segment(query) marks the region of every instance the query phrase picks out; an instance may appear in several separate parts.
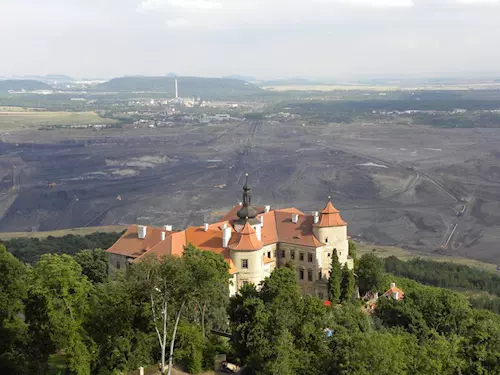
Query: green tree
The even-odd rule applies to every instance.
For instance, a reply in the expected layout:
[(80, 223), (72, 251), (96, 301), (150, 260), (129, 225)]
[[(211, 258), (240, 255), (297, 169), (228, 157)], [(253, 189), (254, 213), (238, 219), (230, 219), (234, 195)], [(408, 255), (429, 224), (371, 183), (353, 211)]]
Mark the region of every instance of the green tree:
[(339, 303), (341, 295), (341, 291), (342, 271), (338, 258), (337, 252), (334, 248), (331, 259), (331, 268), (328, 281), (328, 293), (330, 301), (335, 304)]
[(201, 322), (202, 336), (206, 339), (208, 331), (213, 328), (220, 329), (227, 327), (227, 306), (229, 302), (229, 281), (230, 277), (228, 264), (221, 255), (207, 251), (202, 252), (191, 244), (184, 248), (184, 255), (194, 282), (194, 289), (193, 299), (196, 321)]
[(351, 240), (349, 240), (348, 246), (348, 255), (353, 259), (354, 267), (355, 271), (357, 269), (358, 261), (356, 244)]
[(5, 374), (12, 373), (20, 374), (25, 372), (27, 340), (27, 327), (21, 317), (24, 312), (23, 299), (25, 298), (27, 289), (27, 271), (25, 266), (11, 254), (7, 251), (3, 245), (0, 245), (0, 373)]
[(303, 296), (296, 281), (295, 271), (291, 268), (285, 267), (274, 270), (271, 275), (262, 282), (261, 290), (257, 291), (254, 285), (244, 286), (237, 295), (231, 298), (229, 311), (231, 328), (233, 335), (233, 349), (238, 354), (247, 374), (305, 374), (325, 373), (328, 354), (328, 339), (324, 331), (327, 323), (326, 315), (327, 310), (319, 299), (309, 296)]
[(108, 257), (106, 252), (99, 248), (92, 250), (83, 250), (75, 254), (74, 259), (79, 263), (82, 268), (82, 273), (88, 277), (93, 283), (101, 283), (107, 281), (108, 271)]
[(408, 342), (412, 340), (412, 336), (405, 334), (398, 334), (391, 332), (376, 332), (360, 333), (340, 332), (332, 336), (332, 350), (330, 374), (347, 375), (353, 374), (360, 375), (369, 375), (373, 374), (382, 375), (407, 375), (409, 366), (408, 359), (412, 354), (408, 349)]
[(341, 302), (350, 302), (353, 298), (355, 286), (355, 279), (353, 271), (348, 268), (347, 264), (344, 264), (342, 271), (341, 294), (340, 298)]
[(89, 313), (86, 319), (85, 328), (96, 345), (96, 355), (92, 367), (92, 374), (109, 375), (117, 371), (124, 372), (135, 369), (144, 364), (153, 363), (154, 359), (153, 354), (156, 344), (156, 337), (150, 333), (150, 318), (143, 306), (142, 291), (134, 290), (133, 284), (128, 283), (126, 279), (117, 278), (109, 282), (98, 284), (91, 295)]
[(357, 273), (358, 275), (358, 284), (360, 289), (360, 293), (364, 294), (370, 291), (378, 291), (383, 288), (384, 274), (384, 270), (382, 260), (372, 253), (368, 253), (363, 255), (359, 260)]
[(93, 287), (86, 277), (81, 274), (81, 267), (73, 258), (67, 255), (60, 255), (43, 254), (31, 272), (26, 307), (26, 320), (29, 326), (31, 358), (35, 364), (37, 373), (45, 373), (49, 356), (56, 351), (64, 349), (66, 354), (68, 369), (71, 374), (85, 375), (90, 374), (91, 356), (86, 346), (87, 338), (82, 326), (89, 305), (88, 298)]

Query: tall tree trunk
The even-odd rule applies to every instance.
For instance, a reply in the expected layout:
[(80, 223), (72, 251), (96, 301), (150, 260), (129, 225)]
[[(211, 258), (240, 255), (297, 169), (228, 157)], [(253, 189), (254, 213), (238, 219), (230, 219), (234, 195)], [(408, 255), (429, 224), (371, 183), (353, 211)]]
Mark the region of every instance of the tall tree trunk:
[(173, 354), (175, 341), (176, 335), (177, 330), (180, 318), (184, 305), (185, 302), (183, 302), (177, 313), (177, 315), (172, 338), (170, 346), (169, 360), (168, 371), (168, 375), (171, 375), (172, 366), (173, 362)]
[(163, 342), (161, 346), (161, 373), (164, 374), (165, 370), (165, 363), (166, 349), (167, 329), (167, 303), (168, 302), (164, 301), (162, 316), (163, 314)]

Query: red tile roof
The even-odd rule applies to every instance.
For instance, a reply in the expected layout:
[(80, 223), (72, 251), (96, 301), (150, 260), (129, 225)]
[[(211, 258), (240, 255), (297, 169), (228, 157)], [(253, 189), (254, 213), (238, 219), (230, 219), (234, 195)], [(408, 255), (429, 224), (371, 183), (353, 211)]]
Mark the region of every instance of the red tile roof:
[(396, 292), (397, 294), (398, 292), (398, 300), (400, 300), (404, 299), (404, 291), (399, 288), (395, 286), (393, 286), (382, 295), (383, 296), (387, 297), (394, 298)]
[(257, 237), (255, 231), (251, 225), (247, 222), (244, 226), (242, 230), (239, 235), (235, 236), (235, 240), (228, 245), (231, 250), (236, 250), (240, 251), (242, 250), (247, 251), (251, 251), (258, 250), (262, 249), (263, 244)]
[(316, 226), (323, 227), (347, 226), (347, 224), (340, 215), (340, 213), (333, 205), (329, 200), (325, 208), (321, 212), (320, 222)]
[[(285, 210), (279, 210), (275, 211), (277, 233), (279, 242), (281, 242), (303, 246), (312, 247), (319, 247), (324, 245), (313, 235), (313, 217), (310, 215), (305, 215), (298, 210), (294, 209), (289, 209)], [(297, 223), (293, 223), (292, 218), (292, 214), (298, 214), (298, 219)]]
[(137, 258), (150, 250), (159, 243), (161, 242), (161, 233), (164, 232), (167, 239), (173, 232), (169, 232), (161, 228), (151, 227), (148, 226), (146, 230), (146, 237), (143, 239), (138, 238), (138, 225), (131, 225), (118, 241), (109, 248), (106, 252), (122, 255), (133, 258)]

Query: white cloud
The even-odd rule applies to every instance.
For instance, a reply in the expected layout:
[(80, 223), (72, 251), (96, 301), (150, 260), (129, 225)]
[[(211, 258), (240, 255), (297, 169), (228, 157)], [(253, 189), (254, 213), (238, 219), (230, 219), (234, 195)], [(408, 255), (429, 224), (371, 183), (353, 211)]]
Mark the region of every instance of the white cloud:
[(175, 18), (177, 19), (168, 20), (166, 21), (167, 27), (172, 28), (183, 28), (190, 27), (191, 25), (186, 19), (182, 18)]
[(313, 0), (317, 2), (329, 3), (346, 5), (351, 6), (359, 6), (380, 8), (391, 7), (401, 7), (405, 8), (414, 6), (415, 5), (413, 0)]
[(200, 10), (219, 9), (223, 7), (221, 3), (219, 2), (208, 0), (146, 0), (138, 5), (138, 10), (148, 12), (146, 11), (151, 11), (166, 10), (174, 8), (178, 8), (186, 10)]
[(500, 1), (498, 0), (458, 0), (456, 1), (460, 4), (471, 5), (476, 5), (495, 4), (500, 4)]

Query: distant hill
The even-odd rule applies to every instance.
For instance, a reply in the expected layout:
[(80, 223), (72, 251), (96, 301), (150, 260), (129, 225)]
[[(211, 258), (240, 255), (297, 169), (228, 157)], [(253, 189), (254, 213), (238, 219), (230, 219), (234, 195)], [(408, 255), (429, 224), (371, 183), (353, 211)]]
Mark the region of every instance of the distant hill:
[(39, 75), (19, 76), (15, 76), (10, 79), (23, 80), (34, 80), (42, 82), (49, 84), (66, 82), (70, 82), (73, 81), (73, 78), (66, 75), (56, 74), (51, 74), (47, 75)]
[(249, 82), (254, 82), (258, 80), (256, 78), (251, 76), (233, 75), (228, 75), (230, 76), (221, 77), (223, 78), (234, 79), (241, 80)]
[[(245, 81), (227, 78), (178, 77), (179, 87), (179, 96), (184, 97), (219, 98), (241, 96), (258, 93), (264, 91), (258, 87)], [(117, 92), (160, 92), (173, 97), (175, 94), (175, 77), (139, 77), (126, 77), (116, 78), (98, 85), (96, 89), (100, 91)]]
[(45, 83), (38, 81), (34, 80), (12, 79), (0, 81), (0, 92), (6, 92), (10, 90), (20, 91), (21, 90), (33, 91), (34, 90), (51, 90), (52, 88), (51, 86)]

